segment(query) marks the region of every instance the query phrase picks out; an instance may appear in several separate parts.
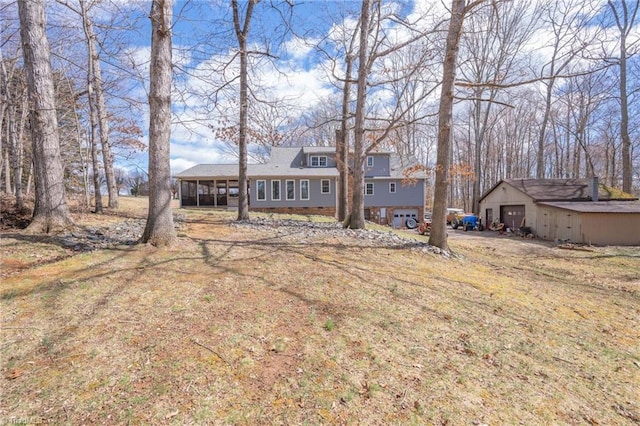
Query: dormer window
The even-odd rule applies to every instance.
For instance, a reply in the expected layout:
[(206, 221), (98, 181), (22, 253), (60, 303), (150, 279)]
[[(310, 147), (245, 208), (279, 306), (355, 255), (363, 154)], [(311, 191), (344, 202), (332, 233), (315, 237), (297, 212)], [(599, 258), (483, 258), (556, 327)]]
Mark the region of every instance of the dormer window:
[(310, 156), (310, 166), (313, 167), (326, 167), (327, 165), (327, 157), (325, 156)]
[(374, 166), (374, 157), (372, 156), (367, 156), (367, 160), (366, 158), (367, 163), (367, 167), (371, 168), (372, 167)]

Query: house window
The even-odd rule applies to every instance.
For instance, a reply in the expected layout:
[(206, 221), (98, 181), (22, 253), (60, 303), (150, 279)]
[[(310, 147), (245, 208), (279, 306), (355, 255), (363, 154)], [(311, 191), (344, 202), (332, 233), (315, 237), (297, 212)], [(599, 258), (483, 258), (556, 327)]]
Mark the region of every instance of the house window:
[(309, 180), (304, 179), (306, 180), (300, 180), (300, 199), (303, 200), (309, 200)]
[(271, 182), (272, 188), (271, 200), (281, 200), (280, 189), (281, 184), (280, 180), (272, 180)]
[(374, 195), (374, 185), (371, 181), (371, 183), (365, 183), (365, 195)]
[(389, 185), (389, 192), (392, 193), (396, 193), (396, 183), (394, 182), (390, 182)]
[(372, 156), (367, 156), (367, 167), (373, 167), (374, 165), (374, 157)]
[(326, 167), (327, 165), (327, 157), (325, 156), (311, 156), (310, 159), (311, 167)]
[(293, 180), (286, 180), (286, 199), (289, 200), (295, 200), (295, 181)]
[(256, 181), (257, 187), (257, 200), (260, 201), (265, 201), (266, 199), (266, 181), (264, 180), (258, 180)]
[(322, 179), (324, 180), (321, 180), (321, 193), (324, 194), (329, 194), (330, 192), (330, 180), (326, 179)]

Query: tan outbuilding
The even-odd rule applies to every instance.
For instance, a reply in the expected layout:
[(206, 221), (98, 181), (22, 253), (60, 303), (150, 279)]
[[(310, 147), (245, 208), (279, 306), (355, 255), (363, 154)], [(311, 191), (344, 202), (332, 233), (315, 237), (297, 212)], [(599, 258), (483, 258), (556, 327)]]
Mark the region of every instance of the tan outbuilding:
[(578, 243), (602, 245), (640, 245), (640, 202), (633, 196), (600, 184), (597, 177), (589, 179), (502, 179), (480, 198), (480, 215), (487, 226), (499, 223), (504, 224), (504, 229), (513, 232), (546, 240), (557, 240)]

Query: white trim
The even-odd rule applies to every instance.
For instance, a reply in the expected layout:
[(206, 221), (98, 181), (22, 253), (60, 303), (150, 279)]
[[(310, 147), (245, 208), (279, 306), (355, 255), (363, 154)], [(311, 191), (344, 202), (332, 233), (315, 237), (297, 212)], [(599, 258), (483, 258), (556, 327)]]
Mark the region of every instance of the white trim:
[(372, 156), (367, 156), (366, 160), (367, 164), (367, 167), (374, 167), (374, 157)]
[[(285, 198), (287, 201), (291, 201), (295, 200), (295, 180), (289, 179), (288, 178), (285, 182)], [(293, 193), (293, 197), (291, 198), (290, 199), (289, 194), (288, 187), (289, 183), (293, 184), (292, 185)]]
[[(310, 157), (309, 164), (310, 162), (310, 167), (327, 167), (328, 162), (327, 160), (327, 156), (325, 155), (311, 155)], [(316, 160), (316, 164), (314, 164), (314, 159)]]
[[(310, 186), (309, 179), (301, 179), (300, 182), (300, 200), (309, 200), (310, 198)], [(307, 194), (306, 198), (304, 197), (303, 184), (304, 183), (306, 183), (306, 190)]]
[[(321, 179), (321, 194), (329, 194), (331, 193), (330, 188), (331, 190), (330, 180), (328, 179)], [(324, 190), (324, 184), (326, 181), (327, 191)]]
[[(271, 200), (274, 201), (280, 201), (281, 199), (281, 180), (271, 180)], [(275, 189), (277, 185), (277, 198), (274, 196), (276, 191), (275, 190)], [(275, 187), (274, 184), (277, 184)]]
[[(266, 180), (262, 179), (260, 180), (256, 180), (256, 201), (266, 201)], [(260, 185), (261, 181), (263, 184), (263, 198), (260, 198)]]
[[(396, 193), (397, 189), (397, 187), (396, 182), (389, 182), (389, 193)], [(393, 186), (393, 191), (392, 189)]]
[[(364, 194), (368, 196), (373, 196), (374, 194), (374, 183), (372, 182), (365, 182), (364, 189)], [(367, 189), (369, 186), (370, 184), (371, 192), (372, 193), (368, 193)]]

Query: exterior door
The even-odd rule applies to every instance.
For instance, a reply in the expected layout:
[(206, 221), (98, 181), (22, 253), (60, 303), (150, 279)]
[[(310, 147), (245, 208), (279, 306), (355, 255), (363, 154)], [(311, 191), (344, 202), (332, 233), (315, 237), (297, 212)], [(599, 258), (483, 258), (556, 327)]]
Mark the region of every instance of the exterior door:
[(485, 227), (486, 227), (490, 226), (493, 221), (493, 210), (492, 208), (488, 208), (486, 209), (485, 222)]
[(505, 226), (509, 228), (513, 231), (517, 231), (522, 226), (526, 226), (525, 219), (525, 205), (513, 205), (511, 206), (500, 206), (501, 212), (500, 216), (501, 218), (501, 222), (505, 224)]

